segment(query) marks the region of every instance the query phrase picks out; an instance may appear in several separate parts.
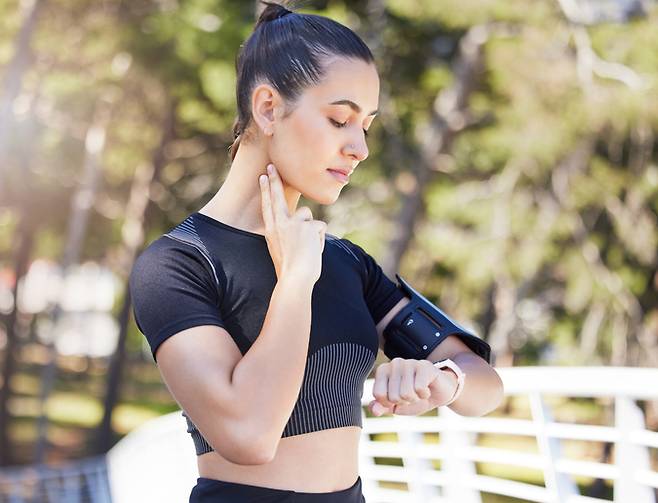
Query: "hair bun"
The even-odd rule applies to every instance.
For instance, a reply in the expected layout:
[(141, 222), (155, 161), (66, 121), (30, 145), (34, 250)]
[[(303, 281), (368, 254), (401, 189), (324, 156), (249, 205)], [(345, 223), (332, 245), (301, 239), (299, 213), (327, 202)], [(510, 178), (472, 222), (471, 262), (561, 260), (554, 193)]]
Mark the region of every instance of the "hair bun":
[(289, 14), (293, 14), (293, 11), (289, 10), (283, 5), (267, 1), (261, 0), (261, 3), (268, 5), (261, 13), (256, 23), (256, 27), (266, 22), (274, 20), (285, 16)]

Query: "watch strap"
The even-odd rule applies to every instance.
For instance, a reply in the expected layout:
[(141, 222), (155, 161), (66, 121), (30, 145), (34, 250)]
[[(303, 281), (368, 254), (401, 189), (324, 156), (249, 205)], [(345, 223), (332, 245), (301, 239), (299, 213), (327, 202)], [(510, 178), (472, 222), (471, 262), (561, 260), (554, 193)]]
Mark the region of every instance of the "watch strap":
[(434, 362), (434, 366), (440, 369), (447, 368), (451, 370), (456, 374), (457, 378), (457, 387), (453, 395), (449, 401), (443, 404), (443, 406), (451, 405), (455, 400), (459, 397), (463, 390), (466, 376), (459, 366), (451, 359), (446, 359)]

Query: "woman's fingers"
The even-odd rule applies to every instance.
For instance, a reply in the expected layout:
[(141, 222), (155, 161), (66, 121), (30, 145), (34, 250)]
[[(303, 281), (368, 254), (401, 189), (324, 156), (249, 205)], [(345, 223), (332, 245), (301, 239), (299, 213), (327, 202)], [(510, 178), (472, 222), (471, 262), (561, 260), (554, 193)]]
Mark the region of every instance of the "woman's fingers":
[(420, 399), (428, 399), (431, 395), (431, 390), (428, 388), (431, 382), (436, 379), (437, 374), (437, 370), (431, 362), (426, 360), (427, 364), (422, 364), (416, 368), (415, 379), (415, 390)]
[(324, 247), (326, 240), (326, 225), (323, 230), (322, 229), (320, 233), (321, 243), (321, 253), (323, 253)]
[(388, 400), (388, 370), (390, 366), (386, 364), (381, 364), (376, 370), (375, 382), (373, 386), (373, 395), (379, 403), (386, 407), (394, 405)]
[(370, 411), (376, 416), (380, 416), (389, 413), (393, 413), (396, 406), (394, 404), (390, 407), (386, 407), (382, 405), (378, 400), (374, 400), (370, 402), (369, 407)]
[(270, 183), (266, 175), (259, 175), (259, 182), (261, 190), (261, 207), (266, 233), (272, 232), (274, 226), (270, 193)]
[(388, 380), (388, 398), (390, 402), (395, 403), (401, 403), (400, 389), (400, 385), (402, 376), (399, 371), (395, 371), (395, 370), (389, 375)]
[(454, 392), (454, 380), (439, 370), (429, 360), (415, 360), (395, 358), (389, 362), (382, 364), (376, 369), (373, 393), (375, 400), (370, 402), (369, 407), (375, 416), (379, 416), (387, 413), (407, 415), (418, 415), (446, 402)]
[(420, 398), (415, 389), (415, 366), (409, 364), (402, 369), (399, 394), (401, 399), (408, 402), (415, 402)]
[(417, 362), (414, 360), (397, 358), (391, 361), (392, 371), (389, 378), (389, 400), (397, 404), (408, 404), (417, 401), (419, 398), (414, 389), (415, 369)]
[(273, 210), (275, 220), (284, 220), (290, 216), (285, 198), (282, 182), (275, 167), (271, 164), (269, 164), (272, 172), (269, 176)]
[(309, 221), (313, 220), (312, 210), (308, 207), (304, 206), (299, 208), (295, 211), (295, 212), (292, 217), (303, 221)]
[(382, 413), (386, 410), (392, 412), (394, 407), (410, 407), (414, 404), (424, 403), (431, 395), (430, 386), (436, 377), (436, 369), (428, 360), (427, 363), (421, 361), (407, 360), (399, 358), (381, 365), (377, 368), (373, 388), (373, 395), (378, 405), (371, 401), (371, 410), (377, 415), (377, 411)]
[[(395, 358), (388, 363), (389, 369), (388, 399), (392, 402), (398, 404), (408, 403), (414, 400), (415, 394), (413, 390), (413, 385), (414, 361), (401, 358)], [(403, 379), (405, 380), (405, 390), (402, 389)], [(408, 376), (409, 372), (412, 376)], [(411, 382), (408, 381), (411, 377)]]

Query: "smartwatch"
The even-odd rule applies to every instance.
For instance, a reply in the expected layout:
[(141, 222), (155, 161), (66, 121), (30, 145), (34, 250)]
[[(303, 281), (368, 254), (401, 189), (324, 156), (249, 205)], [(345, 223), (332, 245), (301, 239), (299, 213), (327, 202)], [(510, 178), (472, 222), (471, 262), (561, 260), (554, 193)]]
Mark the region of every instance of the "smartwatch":
[(443, 404), (444, 407), (454, 402), (460, 395), (463, 390), (466, 375), (464, 373), (455, 362), (450, 359), (445, 359), (440, 361), (434, 362), (434, 366), (440, 369), (448, 368), (456, 374), (457, 378), (457, 387), (452, 397), (448, 402)]

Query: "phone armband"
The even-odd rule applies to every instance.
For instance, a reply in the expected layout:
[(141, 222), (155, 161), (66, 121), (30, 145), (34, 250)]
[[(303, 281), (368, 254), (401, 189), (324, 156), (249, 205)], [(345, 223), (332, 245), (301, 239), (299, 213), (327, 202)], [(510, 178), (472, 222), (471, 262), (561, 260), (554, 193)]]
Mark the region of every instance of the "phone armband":
[(383, 331), (384, 339), (384, 353), (390, 359), (397, 357), (408, 359), (424, 359), (448, 336), (455, 335), (475, 353), (484, 359), (487, 363), (491, 363), (491, 348), (487, 342), (467, 331), (449, 317), (439, 308), (414, 289), (402, 278), (396, 274), (400, 289), (410, 298), (410, 302), (400, 310)]

